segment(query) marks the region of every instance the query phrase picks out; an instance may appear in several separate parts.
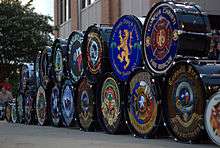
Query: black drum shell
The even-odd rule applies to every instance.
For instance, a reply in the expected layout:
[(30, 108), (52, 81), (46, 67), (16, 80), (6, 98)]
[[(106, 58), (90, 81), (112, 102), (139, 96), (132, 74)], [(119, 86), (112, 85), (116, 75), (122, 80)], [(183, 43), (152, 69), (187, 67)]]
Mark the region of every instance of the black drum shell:
[[(98, 76), (103, 73), (110, 71), (111, 71), (111, 67), (108, 55), (108, 50), (109, 40), (112, 29), (111, 27), (98, 27), (95, 25), (91, 25), (93, 26), (88, 27), (84, 35), (83, 43), (82, 44), (83, 62), (85, 73), (90, 81), (95, 82), (97, 81), (97, 76)], [(89, 68), (89, 64), (93, 64), (92, 63), (88, 63), (88, 59), (87, 55), (89, 54), (87, 51), (87, 47), (89, 36), (92, 33), (94, 33), (100, 41), (101, 42), (100, 47), (102, 50), (99, 57), (101, 56), (100, 60), (98, 64), (96, 64), (95, 71), (93, 67), (94, 72)], [(100, 68), (97, 68), (98, 67)]]

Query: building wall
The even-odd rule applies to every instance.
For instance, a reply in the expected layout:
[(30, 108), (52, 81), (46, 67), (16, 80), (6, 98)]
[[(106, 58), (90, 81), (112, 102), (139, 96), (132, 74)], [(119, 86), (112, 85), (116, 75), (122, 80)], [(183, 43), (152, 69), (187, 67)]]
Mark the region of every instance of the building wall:
[[(146, 16), (148, 12), (153, 4), (154, 3), (159, 1), (161, 0), (70, 0), (71, 2), (71, 8), (70, 6), (71, 12), (71, 19), (64, 21), (61, 20), (61, 10), (60, 5), (61, 1), (69, 1), (67, 0), (54, 0), (54, 23), (58, 26), (59, 30), (59, 31), (54, 33), (56, 37), (60, 37), (67, 38), (69, 35), (73, 30), (86, 30), (90, 25), (95, 24), (106, 24), (113, 25), (117, 20), (120, 16), (127, 14), (132, 14), (138, 16)], [(208, 12), (209, 15), (219, 15), (220, 17), (220, 0), (177, 0), (179, 1), (183, 1), (194, 2), (200, 5), (204, 10)], [(92, 4), (88, 4), (84, 7), (81, 6), (83, 5), (82, 1), (91, 2), (92, 2)]]

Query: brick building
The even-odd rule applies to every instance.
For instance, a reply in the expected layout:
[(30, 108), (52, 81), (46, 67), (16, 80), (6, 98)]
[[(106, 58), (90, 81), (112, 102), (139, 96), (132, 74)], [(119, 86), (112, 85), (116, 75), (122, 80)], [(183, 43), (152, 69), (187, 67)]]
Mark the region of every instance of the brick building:
[[(119, 17), (125, 14), (132, 14), (138, 16), (146, 16), (153, 3), (154, 3), (160, 0), (54, 0), (54, 22), (56, 27), (57, 25), (60, 30), (54, 33), (56, 37), (68, 38), (69, 34), (74, 30), (86, 30), (89, 25), (96, 24), (108, 24), (112, 25)], [(220, 25), (220, 0), (184, 0), (187, 1), (192, 1), (199, 4), (203, 8), (207, 11), (211, 18), (214, 25), (220, 28), (218, 25)]]

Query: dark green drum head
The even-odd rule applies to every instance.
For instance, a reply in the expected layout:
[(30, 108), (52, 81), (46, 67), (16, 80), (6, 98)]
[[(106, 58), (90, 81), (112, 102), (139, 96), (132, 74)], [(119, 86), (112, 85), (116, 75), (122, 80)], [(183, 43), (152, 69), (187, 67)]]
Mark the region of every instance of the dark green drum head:
[(112, 77), (108, 77), (104, 82), (102, 86), (101, 93), (101, 111), (103, 123), (106, 130), (108, 132), (113, 134), (117, 132), (121, 122), (121, 97), (119, 87), (116, 81)]

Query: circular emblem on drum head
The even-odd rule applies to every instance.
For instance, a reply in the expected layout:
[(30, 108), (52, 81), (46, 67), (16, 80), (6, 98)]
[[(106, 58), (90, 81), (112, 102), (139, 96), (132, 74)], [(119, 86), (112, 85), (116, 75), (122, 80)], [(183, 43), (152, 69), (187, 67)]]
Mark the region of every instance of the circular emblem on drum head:
[(102, 54), (103, 50), (102, 47), (102, 43), (100, 39), (100, 35), (98, 33), (94, 32), (90, 32), (88, 35), (86, 50), (87, 63), (88, 69), (89, 70), (91, 74), (96, 74), (101, 70), (102, 58)]
[(102, 87), (101, 94), (101, 111), (103, 118), (104, 125), (108, 131), (109, 132), (111, 132), (117, 129), (120, 122), (120, 99), (121, 99), (120, 95), (119, 88), (116, 82), (112, 77), (108, 77), (104, 82)]
[(47, 103), (45, 94), (45, 90), (44, 89), (41, 85), (38, 89), (36, 100), (36, 111), (39, 125), (41, 125), (41, 126), (45, 124), (46, 118), (47, 107)]
[(129, 84), (130, 88), (130, 93), (127, 105), (128, 114), (129, 118), (132, 128), (130, 128), (134, 133), (139, 135), (142, 136), (150, 135), (150, 133), (153, 129), (156, 123), (158, 108), (155, 92), (153, 84), (151, 83), (151, 79), (149, 73), (145, 72), (139, 72), (132, 78)]
[(164, 4), (157, 7), (150, 14), (148, 20), (147, 18), (145, 23), (144, 40), (144, 50), (145, 60), (147, 65), (150, 69), (151, 70), (156, 73), (163, 73), (167, 71), (171, 65), (172, 62), (176, 55), (177, 51), (177, 46), (178, 34), (177, 32), (178, 28), (178, 24), (175, 13), (173, 11), (168, 5)]
[(77, 82), (79, 80), (83, 73), (84, 69), (83, 70), (82, 54), (81, 45), (83, 41), (83, 34), (82, 34), (78, 32), (73, 32), (70, 36), (68, 43), (69, 52), (68, 55), (69, 64), (70, 68), (70, 72), (75, 82)]
[(56, 86), (52, 89), (51, 100), (51, 113), (53, 125), (58, 126), (60, 122), (60, 114), (61, 116), (60, 107), (60, 103), (59, 105), (60, 101), (59, 99), (60, 95), (60, 92), (58, 87)]
[(71, 84), (70, 80), (67, 80), (64, 85), (63, 87), (61, 101), (61, 106), (62, 116), (64, 121), (64, 125), (68, 127), (72, 122), (74, 117), (75, 111), (75, 105), (74, 101), (75, 97), (72, 84)]
[(211, 140), (218, 145), (220, 145), (220, 93), (218, 92), (211, 97), (209, 102), (206, 107), (205, 116), (205, 122), (206, 130)]
[(110, 40), (110, 46), (109, 50), (110, 60), (115, 73), (120, 80), (127, 80), (132, 71), (138, 66), (140, 65), (142, 57), (141, 56), (142, 52), (141, 47), (141, 33), (142, 27), (141, 23), (138, 19), (133, 16), (122, 16), (116, 23), (113, 28), (113, 29)]
[(93, 121), (94, 121), (94, 102), (94, 94), (93, 89), (91, 84), (89, 84), (88, 80), (85, 76), (80, 83), (78, 89), (77, 106), (77, 110), (80, 124), (81, 128), (82, 128), (87, 131), (87, 130), (91, 130)]
[(62, 52), (61, 48), (57, 48), (56, 51), (54, 64), (55, 66), (54, 70), (55, 72), (57, 81), (60, 82), (62, 80), (63, 70), (63, 61)]
[(203, 85), (201, 80), (197, 72), (193, 67), (193, 66), (186, 63), (178, 63), (172, 70), (169, 74), (167, 94), (167, 103), (168, 107), (167, 109), (168, 121), (168, 125), (172, 133), (180, 140), (185, 141), (196, 140), (201, 137), (203, 130), (203, 122), (204, 102), (205, 98)]

